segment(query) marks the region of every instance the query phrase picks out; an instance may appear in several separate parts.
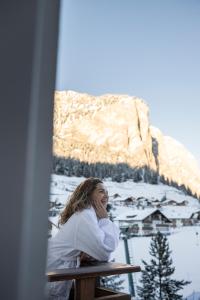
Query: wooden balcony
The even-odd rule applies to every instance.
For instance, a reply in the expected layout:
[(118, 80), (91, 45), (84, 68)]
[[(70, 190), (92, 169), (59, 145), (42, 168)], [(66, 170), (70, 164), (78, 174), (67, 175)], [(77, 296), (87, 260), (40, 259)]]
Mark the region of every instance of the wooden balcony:
[(98, 278), (101, 276), (107, 276), (119, 274), (123, 274), (137, 272), (141, 271), (140, 267), (126, 264), (118, 263), (113, 263), (93, 262), (88, 265), (81, 266), (80, 268), (61, 269), (53, 271), (47, 273), (48, 281), (53, 281), (74, 280), (74, 291), (71, 295), (71, 299), (78, 300), (131, 300), (131, 295), (123, 293), (109, 289), (103, 288), (98, 285)]

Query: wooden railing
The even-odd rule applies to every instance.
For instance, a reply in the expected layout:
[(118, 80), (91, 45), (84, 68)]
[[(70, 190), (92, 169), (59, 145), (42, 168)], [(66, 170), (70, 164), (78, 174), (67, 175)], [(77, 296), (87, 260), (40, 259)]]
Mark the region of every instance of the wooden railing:
[(112, 275), (139, 272), (141, 271), (140, 267), (126, 264), (116, 263), (110, 263), (94, 262), (89, 265), (80, 266), (80, 268), (60, 269), (52, 271), (47, 273), (48, 281), (52, 282), (55, 281), (71, 280), (75, 280), (73, 296), (70, 297), (75, 300), (130, 300), (131, 296), (127, 294), (116, 291), (109, 289), (99, 287), (97, 283), (100, 276), (108, 276)]

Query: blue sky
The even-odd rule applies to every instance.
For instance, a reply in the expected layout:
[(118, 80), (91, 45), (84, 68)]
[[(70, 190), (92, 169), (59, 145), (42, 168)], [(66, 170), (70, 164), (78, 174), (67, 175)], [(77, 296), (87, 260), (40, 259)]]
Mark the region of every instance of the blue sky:
[(199, 115), (200, 111), (200, 0), (91, 0), (63, 0), (61, 4), (60, 27), (56, 90), (74, 90), (80, 92), (84, 92), (95, 95), (100, 95), (106, 93), (128, 94), (142, 98), (146, 101), (150, 109), (150, 123), (159, 128), (165, 135), (169, 135), (179, 141), (200, 161)]

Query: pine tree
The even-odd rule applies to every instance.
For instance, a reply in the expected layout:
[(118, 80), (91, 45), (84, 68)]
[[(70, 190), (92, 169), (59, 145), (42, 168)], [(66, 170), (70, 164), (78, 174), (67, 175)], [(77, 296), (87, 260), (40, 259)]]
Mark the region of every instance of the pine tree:
[(124, 281), (125, 280), (121, 279), (120, 275), (111, 275), (113, 276), (101, 277), (100, 280), (100, 286), (106, 288), (111, 289), (117, 291), (122, 291), (124, 289), (123, 285)]
[(143, 300), (180, 300), (184, 297), (178, 293), (184, 286), (190, 283), (190, 282), (182, 280), (178, 281), (171, 278), (171, 277), (176, 269), (172, 266), (172, 260), (170, 257), (171, 253), (166, 236), (158, 232), (152, 239), (150, 247), (150, 255), (153, 257), (148, 265), (145, 261), (143, 261), (145, 269), (142, 272), (142, 277), (140, 281), (142, 286), (138, 287), (138, 293), (139, 297)]
[(142, 298), (140, 299), (147, 300), (155, 300), (155, 291), (154, 280), (154, 276), (152, 272), (151, 267), (144, 261), (142, 261), (144, 265), (145, 269), (146, 270), (142, 271), (142, 277), (141, 282), (143, 285), (142, 287), (138, 287), (138, 295)]

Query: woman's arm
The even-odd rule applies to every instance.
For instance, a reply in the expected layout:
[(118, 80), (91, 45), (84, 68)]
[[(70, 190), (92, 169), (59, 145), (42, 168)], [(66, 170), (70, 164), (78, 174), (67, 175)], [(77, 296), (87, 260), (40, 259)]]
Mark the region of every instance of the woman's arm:
[(102, 201), (96, 201), (95, 203), (94, 201), (94, 206), (95, 212), (99, 220), (98, 222), (100, 227), (104, 232), (105, 233), (105, 237), (104, 241), (106, 245), (110, 245), (112, 247), (116, 248), (118, 244), (119, 240), (119, 231), (115, 224), (109, 220), (108, 215), (106, 208), (107, 207), (100, 202)]
[(86, 214), (84, 213), (80, 214), (78, 221), (76, 225), (75, 236), (75, 246), (74, 244), (75, 249), (79, 250), (93, 257), (98, 260), (103, 261), (108, 261), (111, 253), (116, 249), (118, 243), (119, 237), (119, 233), (117, 228), (115, 224), (108, 219), (107, 218), (103, 218), (98, 221), (95, 215), (91, 212)]
[(110, 220), (107, 218), (103, 218), (98, 221), (100, 229), (105, 233), (105, 235), (104, 240), (105, 244), (110, 245), (111, 249), (112, 247), (114, 248), (113, 252), (117, 247), (119, 242), (119, 230), (117, 226)]

